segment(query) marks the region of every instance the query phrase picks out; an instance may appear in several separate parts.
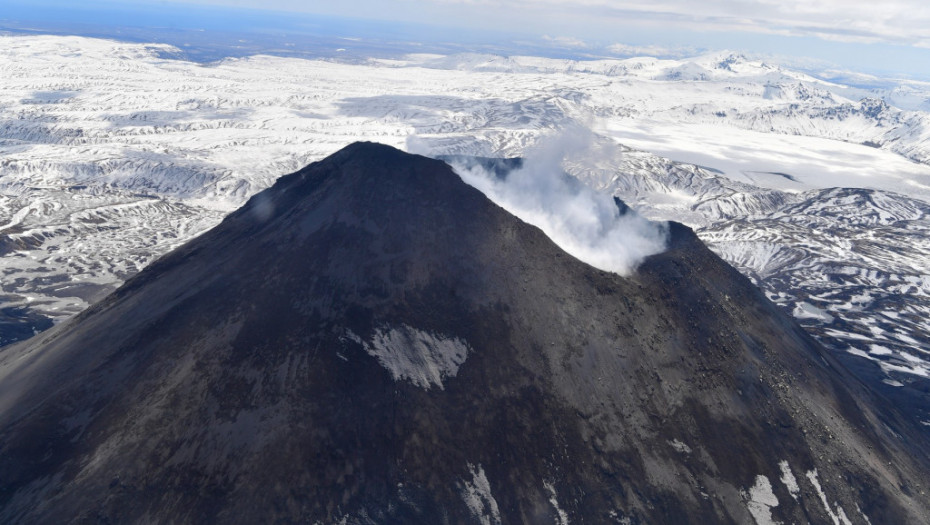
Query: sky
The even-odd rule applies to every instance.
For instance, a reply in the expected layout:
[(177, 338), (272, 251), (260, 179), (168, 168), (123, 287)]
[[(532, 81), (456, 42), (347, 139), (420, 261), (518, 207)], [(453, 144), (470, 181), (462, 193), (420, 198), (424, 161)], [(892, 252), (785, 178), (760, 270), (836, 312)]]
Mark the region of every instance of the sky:
[(574, 33), (581, 29), (603, 31), (613, 24), (628, 24), (631, 20), (660, 28), (671, 25), (702, 31), (735, 31), (782, 35), (809, 36), (836, 41), (874, 43), (883, 42), (930, 48), (930, 3), (912, 0), (831, 0), (827, 1), (793, 0), (715, 0), (699, 2), (684, 0), (619, 1), (601, 0), (395, 0), (391, 2), (360, 0), (345, 0), (338, 2), (309, 2), (289, 0), (205, 0), (199, 3), (245, 7), (261, 7), (275, 9), (422, 21), (453, 20), (470, 25), (490, 24), (497, 28), (512, 28), (515, 24), (535, 26), (543, 31), (557, 31), (563, 28)]
[[(712, 0), (699, 2), (684, 0), (619, 1), (613, 0), (352, 0), (328, 1), (264, 0), (138, 0), (130, 5), (171, 11), (201, 7), (245, 9), (367, 19), (381, 22), (445, 26), (447, 38), (471, 40), (492, 34), (517, 40), (527, 39), (582, 55), (614, 54), (629, 55), (685, 56), (705, 51), (733, 50), (756, 55), (793, 59), (865, 72), (930, 79), (930, 3), (923, 0)], [(34, 12), (44, 9), (49, 17), (55, 16), (53, 6), (76, 5), (62, 0), (5, 0), (5, 2), (28, 4)], [(86, 0), (78, 5), (126, 10), (127, 3), (110, 0)]]

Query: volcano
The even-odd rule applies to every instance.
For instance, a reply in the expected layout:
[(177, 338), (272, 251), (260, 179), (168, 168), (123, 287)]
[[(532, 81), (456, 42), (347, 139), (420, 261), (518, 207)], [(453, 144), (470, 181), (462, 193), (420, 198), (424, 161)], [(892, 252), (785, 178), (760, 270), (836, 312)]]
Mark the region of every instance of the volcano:
[(0, 352), (0, 520), (6, 523), (751, 523), (930, 523), (930, 460), (926, 436), (878, 395), (867, 389), (754, 286), (708, 250), (687, 227), (672, 223), (667, 251), (647, 258), (630, 277), (597, 270), (565, 253), (534, 226), (524, 223), (466, 184), (443, 162), (368, 143), (357, 143), (280, 180), (209, 232), (155, 262), (107, 298), (66, 323)]

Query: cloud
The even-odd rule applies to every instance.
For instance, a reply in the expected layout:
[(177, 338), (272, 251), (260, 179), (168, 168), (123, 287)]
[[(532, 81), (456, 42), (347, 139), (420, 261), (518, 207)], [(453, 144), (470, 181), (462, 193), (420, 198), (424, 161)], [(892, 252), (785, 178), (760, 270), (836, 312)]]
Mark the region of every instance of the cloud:
[(607, 46), (606, 51), (619, 56), (636, 57), (646, 56), (664, 58), (682, 58), (695, 56), (706, 50), (703, 50), (692, 47), (667, 47), (656, 45), (632, 45), (618, 43)]
[(592, 0), (559, 1), (555, 0), (538, 0), (531, 3), (520, 0), (510, 0), (509, 4), (531, 6), (553, 12), (569, 12), (582, 13), (592, 18), (623, 20), (636, 19), (687, 25), (694, 29), (734, 29), (744, 31), (797, 36), (812, 36), (825, 39), (869, 43), (880, 42), (913, 45), (930, 45), (930, 5), (922, 1), (908, 0), (889, 2), (877, 2), (870, 0), (821, 0), (815, 3), (804, 0), (713, 0), (706, 2), (694, 2), (682, 0), (632, 1)]
[(588, 44), (581, 40), (573, 37), (559, 36), (553, 37), (545, 34), (542, 38), (551, 44), (559, 47), (580, 49), (587, 48)]
[(580, 125), (574, 125), (556, 135), (544, 138), (526, 152), (523, 167), (512, 171), (502, 178), (479, 166), (453, 161), (452, 166), (465, 182), (479, 189), (493, 201), (526, 222), (535, 225), (564, 250), (580, 260), (602, 270), (628, 276), (645, 257), (666, 250), (668, 232), (667, 224), (649, 221), (630, 210), (622, 213), (611, 196), (596, 192), (565, 173), (561, 166), (564, 158), (584, 155), (587, 159), (620, 155), (619, 149), (597, 142), (593, 133)]
[(890, 2), (877, 2), (873, 0), (821, 0), (814, 2), (803, 0), (713, 0), (701, 2), (686, 0), (532, 0), (501, 0), (497, 2), (483, 2), (459, 0), (405, 0), (411, 4), (427, 4), (460, 9), (462, 13), (493, 10), (498, 13), (508, 13), (521, 20), (524, 27), (544, 21), (566, 24), (570, 20), (589, 23), (589, 27), (608, 27), (612, 24), (644, 22), (666, 29), (671, 25), (695, 30), (738, 31), (794, 36), (808, 36), (835, 41), (873, 43), (879, 42), (923, 47), (930, 46), (930, 5), (922, 0), (897, 0)]

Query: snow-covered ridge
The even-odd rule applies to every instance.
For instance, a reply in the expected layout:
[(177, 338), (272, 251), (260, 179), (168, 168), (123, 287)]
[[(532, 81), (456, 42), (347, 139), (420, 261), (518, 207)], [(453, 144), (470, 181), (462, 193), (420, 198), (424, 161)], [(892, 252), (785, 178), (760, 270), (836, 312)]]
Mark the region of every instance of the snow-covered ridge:
[(924, 111), (930, 90), (909, 84), (905, 103), (891, 84), (879, 90), (844, 85), (735, 55), (714, 55), (683, 60), (636, 59), (576, 61), (523, 57), (413, 55), (401, 60), (371, 60), (362, 64), (257, 56), (204, 65), (165, 58), (170, 48), (76, 37), (7, 36), (0, 40), (0, 312), (14, 306), (60, 319), (80, 310), (163, 253), (207, 229), (275, 179), (360, 139), (441, 155), (522, 156), (545, 135), (574, 126), (589, 128), (617, 154), (569, 157), (563, 167), (590, 186), (622, 198), (648, 218), (680, 220), (696, 228), (700, 236), (833, 347), (882, 362), (894, 383), (926, 374), (930, 345), (928, 286), (930, 271), (926, 206), (930, 199), (930, 116)]

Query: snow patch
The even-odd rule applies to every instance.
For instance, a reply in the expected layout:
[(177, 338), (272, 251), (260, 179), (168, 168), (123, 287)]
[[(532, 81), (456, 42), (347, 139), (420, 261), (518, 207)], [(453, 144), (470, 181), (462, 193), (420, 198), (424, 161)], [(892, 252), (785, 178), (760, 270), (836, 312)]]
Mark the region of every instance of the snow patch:
[(827, 513), (835, 525), (852, 525), (842, 508), (838, 505), (836, 512), (831, 509), (827, 497), (818, 480), (818, 474), (817, 469), (815, 469), (806, 473), (806, 477), (808, 478), (815, 489)]
[(478, 519), (482, 525), (501, 524), (501, 519), (498, 504), (491, 493), (490, 484), (482, 467), (480, 464), (476, 467), (471, 464), (467, 464), (472, 477), (472, 481), (464, 481), (464, 487), (461, 492), (462, 497), (468, 507)]
[(632, 520), (628, 517), (621, 517), (616, 511), (612, 510), (608, 514), (609, 518), (621, 525), (632, 525)]
[(847, 348), (847, 352), (853, 355), (864, 358), (869, 359), (873, 358), (866, 352), (857, 348), (851, 346)]
[(871, 521), (868, 517), (861, 509), (857, 503), (856, 508), (857, 506), (857, 511), (864, 520), (865, 521), (867, 525), (872, 525)]
[(907, 362), (900, 364), (894, 364), (887, 362), (880, 362), (880, 366), (885, 373), (889, 375), (893, 372), (910, 374), (925, 377), (930, 377), (930, 368), (928, 368), (927, 363), (910, 361), (916, 364), (907, 367)]
[(682, 453), (690, 454), (692, 451), (692, 449), (684, 443), (677, 439), (672, 440), (667, 443), (674, 448), (677, 452)]
[(778, 499), (774, 494), (768, 478), (762, 475), (757, 475), (754, 486), (750, 488), (748, 493), (744, 492), (742, 494), (743, 498), (747, 500), (747, 507), (750, 513), (758, 525), (775, 525), (781, 522), (776, 522), (772, 517), (771, 509), (779, 505)]
[(376, 331), (372, 342), (363, 342), (363, 347), (368, 354), (378, 359), (379, 363), (390, 372), (395, 381), (407, 380), (422, 388), (427, 389), (434, 385), (443, 390), (443, 379), (456, 376), (459, 368), (465, 361), (470, 349), (466, 342), (460, 339), (431, 334), (403, 324), (396, 327), (381, 328)]
[(800, 319), (814, 319), (822, 321), (826, 324), (830, 324), (834, 321), (834, 317), (829, 314), (824, 310), (804, 301), (800, 301), (795, 307), (793, 313), (793, 317)]
[(558, 518), (558, 525), (568, 525), (569, 523), (567, 513), (560, 508), (557, 498), (557, 495), (553, 484), (545, 481), (544, 486), (550, 496), (549, 501), (556, 511)]
[(787, 489), (790, 495), (797, 501), (800, 489), (796, 479), (787, 461), (783, 460), (779, 464), (782, 474), (780, 479)]

